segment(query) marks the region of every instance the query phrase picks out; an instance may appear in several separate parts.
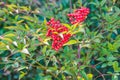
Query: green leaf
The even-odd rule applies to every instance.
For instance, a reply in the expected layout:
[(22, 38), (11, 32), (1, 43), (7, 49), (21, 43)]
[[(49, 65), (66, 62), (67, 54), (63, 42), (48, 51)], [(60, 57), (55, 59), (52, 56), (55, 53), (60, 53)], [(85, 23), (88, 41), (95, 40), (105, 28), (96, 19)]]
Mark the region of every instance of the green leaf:
[(14, 41), (12, 39), (8, 38), (5, 38), (1, 39), (12, 43)]
[(21, 30), (26, 31), (26, 29), (22, 26), (8, 26), (3, 28), (6, 28), (4, 29), (16, 30)]
[(42, 50), (42, 53), (45, 54), (47, 49), (47, 46), (44, 46)]
[(62, 23), (63, 25), (70, 29), (73, 28), (68, 24)]
[(117, 58), (112, 55), (108, 55), (106, 59), (108, 60), (106, 61), (112, 61), (117, 60), (115, 59)]
[(114, 61), (113, 64), (113, 68), (115, 72), (120, 72), (119, 63), (116, 61)]
[(86, 80), (88, 80), (88, 78), (85, 72), (83, 70), (81, 71), (80, 72), (81, 76)]
[(117, 50), (120, 46), (120, 38), (119, 40), (115, 41), (114, 45), (113, 43), (114, 49), (116, 52)]
[(17, 22), (17, 24), (21, 24), (24, 20), (21, 20)]
[(11, 33), (7, 34), (5, 34), (4, 37), (12, 37), (17, 36), (15, 34)]
[(45, 17), (43, 22), (46, 26), (47, 22), (47, 21)]
[(52, 76), (48, 75), (46, 76), (41, 80), (52, 80)]
[(57, 67), (55, 65), (54, 67), (50, 67), (46, 70), (51, 72), (53, 71), (56, 71), (57, 69)]
[(105, 4), (106, 0), (102, 0), (100, 4), (102, 6)]
[(84, 65), (82, 65), (78, 68), (83, 69), (87, 67)]
[(0, 42), (0, 50), (6, 50), (7, 48), (6, 49), (6, 44), (5, 44), (2, 42)]
[(30, 30), (29, 26), (26, 24), (25, 25), (26, 30)]
[(101, 61), (103, 62), (106, 61), (106, 58), (102, 57), (101, 57), (96, 60)]
[(24, 77), (26, 76), (24, 75), (28, 74), (21, 71), (20, 73), (19, 80), (23, 78)]
[(26, 66), (21, 66), (16, 70), (19, 71), (20, 71), (24, 69), (28, 69), (28, 67)]
[(112, 45), (114, 44), (108, 43), (108, 48), (112, 51), (116, 51), (116, 49), (114, 45), (116, 44)]
[(80, 32), (84, 33), (85, 31), (86, 30), (82, 27), (80, 27), (77, 29), (72, 31), (71, 34), (76, 34)]
[(11, 5), (6, 5), (7, 7), (13, 10), (18, 7), (14, 4), (9, 4)]
[(64, 43), (64, 47), (66, 45), (70, 45), (78, 43), (79, 42), (75, 40), (72, 40), (68, 41), (65, 45)]
[(64, 70), (66, 71), (62, 71), (70, 75), (74, 75), (73, 74), (71, 71), (67, 70)]
[(96, 7), (99, 6), (99, 3), (97, 2), (98, 3), (94, 2), (93, 2), (88, 3), (96, 6)]
[(119, 80), (117, 75), (113, 75), (112, 78), (112, 80)]
[(71, 26), (72, 30), (72, 31), (76, 29), (77, 26), (78, 28), (78, 23), (75, 24)]
[(102, 68), (103, 68), (107, 67), (107, 63), (103, 63), (101, 67)]
[(100, 39), (98, 38), (96, 38), (95, 37), (94, 42), (99, 43), (100, 43)]
[(113, 64), (112, 60), (111, 62), (110, 60), (107, 64), (108, 66), (112, 66)]
[(29, 21), (33, 21), (33, 18), (30, 16), (24, 16), (21, 18), (28, 20)]

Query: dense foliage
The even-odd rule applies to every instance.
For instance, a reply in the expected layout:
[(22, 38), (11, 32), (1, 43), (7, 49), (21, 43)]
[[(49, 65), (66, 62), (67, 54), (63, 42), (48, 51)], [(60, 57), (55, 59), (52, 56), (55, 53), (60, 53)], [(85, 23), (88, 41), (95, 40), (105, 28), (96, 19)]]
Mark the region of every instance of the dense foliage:
[(119, 80), (120, 78), (120, 0), (0, 0), (0, 80)]

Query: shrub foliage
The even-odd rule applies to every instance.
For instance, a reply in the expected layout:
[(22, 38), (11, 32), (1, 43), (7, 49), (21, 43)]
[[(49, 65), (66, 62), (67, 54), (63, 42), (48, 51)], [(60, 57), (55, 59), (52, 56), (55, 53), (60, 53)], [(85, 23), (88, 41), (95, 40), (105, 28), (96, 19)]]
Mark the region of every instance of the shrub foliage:
[[(120, 5), (120, 0), (0, 0), (0, 80), (119, 80), (120, 78)], [(89, 8), (90, 12), (87, 16), (76, 10), (84, 7)], [(51, 18), (55, 18), (56, 21), (50, 23)], [(84, 16), (82, 21), (79, 16)], [(75, 22), (72, 25), (71, 22)], [(72, 20), (73, 21), (69, 21), (69, 19)], [(49, 32), (49, 35), (46, 34)], [(52, 28), (57, 27), (58, 28)]]

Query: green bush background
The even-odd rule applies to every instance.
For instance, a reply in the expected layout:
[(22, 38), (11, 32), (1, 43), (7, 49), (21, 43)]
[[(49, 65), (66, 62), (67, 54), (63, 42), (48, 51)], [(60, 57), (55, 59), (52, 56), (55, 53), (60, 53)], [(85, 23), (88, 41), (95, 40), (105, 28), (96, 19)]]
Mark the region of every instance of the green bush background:
[[(120, 0), (0, 0), (0, 80), (83, 80), (82, 77), (86, 80), (120, 80)], [(83, 24), (83, 28), (80, 28), (76, 35), (71, 38), (70, 42), (63, 47), (60, 51), (56, 52), (51, 47), (51, 42), (45, 35), (47, 30), (47, 26), (45, 24), (50, 18), (55, 17), (53, 18), (58, 19), (63, 23), (67, 23), (65, 24), (71, 26), (68, 19), (67, 14), (82, 6), (90, 8), (90, 13), (86, 20)], [(92, 77), (87, 74), (89, 74), (94, 75)], [(45, 45), (48, 41), (49, 45)], [(42, 42), (41, 37), (43, 40)]]

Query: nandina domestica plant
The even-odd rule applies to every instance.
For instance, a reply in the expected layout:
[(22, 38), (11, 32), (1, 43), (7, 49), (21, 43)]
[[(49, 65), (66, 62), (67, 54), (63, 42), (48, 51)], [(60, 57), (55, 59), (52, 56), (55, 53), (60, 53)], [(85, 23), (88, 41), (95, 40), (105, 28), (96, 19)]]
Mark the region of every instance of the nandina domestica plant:
[(0, 80), (119, 80), (120, 70), (119, 61), (120, 55), (119, 57), (120, 47), (120, 26), (119, 28), (120, 23), (120, 19), (119, 14), (120, 16), (119, 1), (117, 0), (2, 0), (0, 3)]

